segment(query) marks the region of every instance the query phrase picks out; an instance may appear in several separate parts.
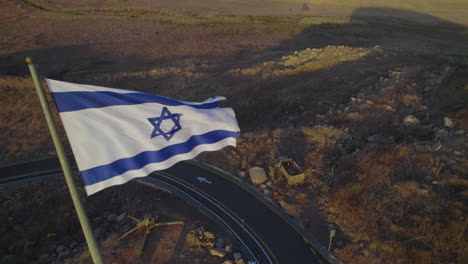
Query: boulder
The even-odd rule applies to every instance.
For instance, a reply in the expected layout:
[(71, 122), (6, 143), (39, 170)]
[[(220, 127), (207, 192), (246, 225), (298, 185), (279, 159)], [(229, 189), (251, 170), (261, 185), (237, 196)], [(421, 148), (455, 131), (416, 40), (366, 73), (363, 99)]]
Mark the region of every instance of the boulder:
[(440, 141), (438, 142), (437, 142), (431, 146), (431, 151), (434, 152), (435, 152), (441, 149), (443, 145), (442, 145)]
[(213, 248), (210, 252), (210, 254), (214, 256), (221, 257), (221, 258), (225, 256), (226, 254), (226, 252), (224, 248)]
[(60, 244), (60, 245), (57, 246), (56, 251), (57, 254), (60, 254), (66, 250), (66, 247), (65, 246)]
[(452, 167), (457, 165), (457, 161), (452, 159), (448, 159), (446, 162), (446, 163), (448, 167)]
[(404, 126), (412, 126), (418, 124), (419, 124), (420, 120), (414, 116), (410, 115), (406, 117), (405, 117), (402, 122)]
[(424, 105), (421, 105), (419, 108), (420, 111), (428, 111), (429, 109), (429, 107)]
[(244, 169), (238, 169), (236, 172), (238, 177), (243, 178), (247, 177), (247, 171)]
[(232, 247), (233, 247), (232, 244), (229, 244), (225, 246), (225, 249), (226, 253), (230, 254), (230, 252), (231, 254), (233, 250)]
[(253, 167), (249, 169), (250, 180), (251, 178), (252, 183), (257, 184), (261, 184), (267, 180), (267, 178), (266, 173), (264, 169), (260, 167)]
[(448, 136), (448, 131), (445, 129), (439, 129), (439, 131), (438, 129), (434, 135), (435, 140), (445, 140)]
[(118, 216), (117, 216), (115, 220), (119, 223), (123, 221), (125, 219), (126, 215), (125, 211), (124, 213), (123, 213)]
[(107, 218), (107, 221), (112, 222), (116, 219), (117, 215), (113, 213), (111, 213), (107, 216), (106, 220)]
[(213, 233), (206, 231), (202, 234), (207, 238), (210, 239), (214, 239), (215, 237)]
[(444, 120), (444, 126), (448, 128), (453, 128), (455, 125), (454, 121), (450, 118), (449, 117), (445, 117)]

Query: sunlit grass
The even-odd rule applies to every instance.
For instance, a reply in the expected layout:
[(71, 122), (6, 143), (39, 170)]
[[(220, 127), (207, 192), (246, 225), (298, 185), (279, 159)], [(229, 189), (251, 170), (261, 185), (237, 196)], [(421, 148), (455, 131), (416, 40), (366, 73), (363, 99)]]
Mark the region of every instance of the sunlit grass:
[(242, 69), (234, 69), (229, 72), (231, 74), (252, 77), (259, 76), (264, 79), (275, 78), (285, 76), (290, 76), (305, 73), (313, 72), (318, 70), (330, 68), (340, 63), (350, 61), (357, 61), (367, 56), (373, 52), (379, 52), (381, 51), (379, 47), (371, 48), (357, 48), (342, 46), (329, 46), (319, 49), (307, 49), (299, 51), (295, 51), (292, 55), (284, 56), (279, 61), (267, 61), (257, 65)]

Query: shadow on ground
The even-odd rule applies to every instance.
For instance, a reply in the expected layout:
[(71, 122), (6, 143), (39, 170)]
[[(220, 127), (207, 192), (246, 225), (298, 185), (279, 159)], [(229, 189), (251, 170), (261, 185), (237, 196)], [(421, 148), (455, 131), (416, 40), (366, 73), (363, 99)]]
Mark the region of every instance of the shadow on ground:
[[(203, 68), (200, 62), (213, 58), (199, 57), (194, 58), (184, 57), (171, 58), (173, 62), (192, 61), (191, 67), (178, 66), (163, 68), (158, 68), (161, 62), (167, 64), (168, 60), (155, 61), (141, 56), (120, 57), (113, 54), (91, 54), (87, 46), (71, 46), (33, 50), (2, 56), (0, 72), (10, 75), (27, 75), (27, 68), (24, 62), (25, 56), (32, 56), (40, 67), (40, 71), (48, 77), (70, 81), (146, 91), (185, 100), (203, 100), (216, 94), (225, 95), (235, 109), (243, 131), (280, 127), (307, 123), (315, 114), (324, 113), (331, 105), (344, 103), (363, 86), (370, 85), (379, 74), (393, 68), (421, 65), (436, 65), (440, 62), (445, 62), (452, 57), (466, 56), (468, 52), (465, 45), (467, 41), (466, 28), (429, 15), (403, 10), (394, 9), (360, 8), (354, 12), (348, 23), (340, 24), (327, 23), (309, 26), (293, 37), (261, 52), (255, 54), (243, 49), (235, 56), (214, 67)], [(322, 49), (331, 46), (341, 46), (356, 48), (371, 48), (377, 46), (394, 52), (385, 56), (375, 51), (355, 60), (341, 61), (338, 56), (335, 63), (326, 64), (313, 70), (296, 71), (292, 73), (278, 76), (264, 74), (266, 70), (262, 69), (258, 74), (246, 75), (237, 75), (228, 73), (233, 69), (246, 69), (257, 66), (263, 68), (267, 62), (281, 62), (282, 58), (307, 49)], [(314, 57), (304, 58), (303, 63), (323, 63)], [(270, 71), (279, 70), (288, 70), (288, 66), (274, 65)]]

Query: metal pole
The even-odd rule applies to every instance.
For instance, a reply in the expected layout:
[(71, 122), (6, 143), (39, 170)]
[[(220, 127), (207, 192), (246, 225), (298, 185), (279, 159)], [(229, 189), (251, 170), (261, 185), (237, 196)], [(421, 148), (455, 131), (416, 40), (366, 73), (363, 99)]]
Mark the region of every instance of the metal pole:
[(331, 249), (332, 242), (333, 238), (336, 234), (336, 230), (335, 229), (331, 229), (333, 230), (330, 230), (329, 241), (328, 251), (332, 250)]
[(81, 225), (84, 235), (94, 263), (97, 264), (103, 264), (103, 260), (99, 250), (98, 245), (95, 239), (85, 211), (81, 202), (72, 174), (68, 159), (66, 155), (61, 142), (45, 95), (44, 90), (39, 79), (35, 68), (30, 57), (26, 58), (27, 63), (40, 100), (41, 106), (44, 113), (61, 165), (69, 191)]

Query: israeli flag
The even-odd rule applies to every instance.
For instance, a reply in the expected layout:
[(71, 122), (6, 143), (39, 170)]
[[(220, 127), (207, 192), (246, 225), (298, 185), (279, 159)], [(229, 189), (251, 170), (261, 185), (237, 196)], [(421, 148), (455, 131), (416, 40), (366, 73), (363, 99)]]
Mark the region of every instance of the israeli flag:
[(70, 83), (46, 79), (49, 88), (54, 99), (70, 143), (88, 195), (93, 194), (107, 187), (124, 183), (134, 178), (146, 176), (154, 171), (168, 168), (180, 161), (193, 158), (203, 151), (215, 151), (229, 145), (235, 146), (240, 130), (232, 108), (219, 108), (219, 101), (225, 97), (214, 97), (200, 103), (191, 103), (134, 91)]

